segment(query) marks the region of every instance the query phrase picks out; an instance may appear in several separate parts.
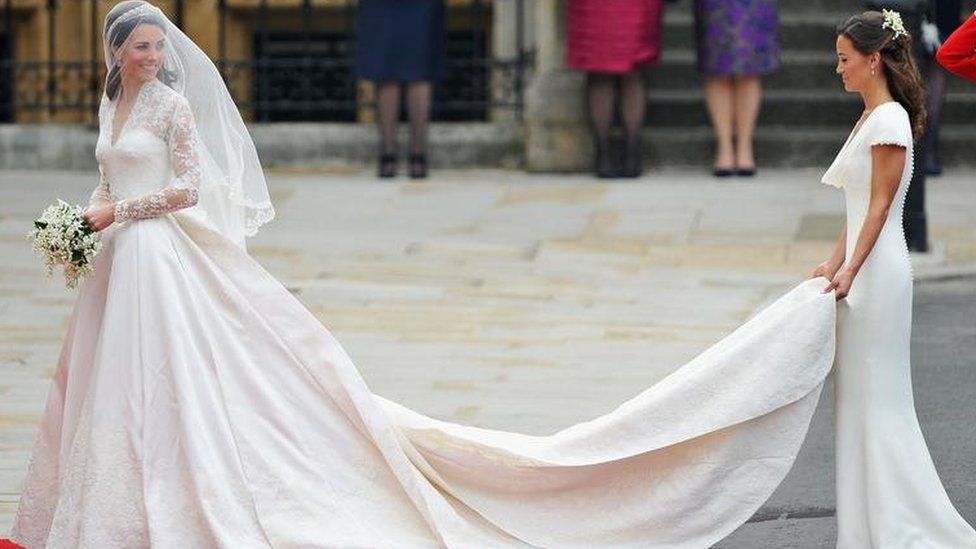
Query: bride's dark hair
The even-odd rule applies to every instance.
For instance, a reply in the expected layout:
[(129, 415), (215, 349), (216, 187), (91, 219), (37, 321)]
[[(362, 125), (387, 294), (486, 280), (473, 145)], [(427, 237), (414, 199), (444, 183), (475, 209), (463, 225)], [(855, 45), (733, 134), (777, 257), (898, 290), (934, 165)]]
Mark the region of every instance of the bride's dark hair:
[[(137, 25), (147, 24), (157, 26), (166, 33), (166, 22), (162, 16), (157, 13), (152, 12), (119, 22), (113, 29), (113, 24), (125, 13), (147, 3), (141, 0), (129, 0), (115, 5), (106, 16), (104, 26), (106, 35), (103, 37), (110, 52), (124, 45)], [(117, 98), (121, 88), (121, 76), (119, 64), (113, 64), (106, 80), (105, 94), (111, 101)], [(157, 75), (157, 79), (167, 84), (176, 78), (161, 66)], [(112, 36), (108, 35), (109, 30), (112, 30)]]
[(877, 11), (867, 11), (851, 17), (837, 28), (838, 35), (844, 36), (850, 40), (856, 50), (865, 55), (880, 52), (883, 71), (893, 98), (907, 110), (911, 122), (913, 137), (917, 140), (923, 132), (926, 116), (924, 89), (917, 65), (912, 54), (912, 37), (906, 33), (896, 37), (894, 30), (883, 27), (884, 15)]

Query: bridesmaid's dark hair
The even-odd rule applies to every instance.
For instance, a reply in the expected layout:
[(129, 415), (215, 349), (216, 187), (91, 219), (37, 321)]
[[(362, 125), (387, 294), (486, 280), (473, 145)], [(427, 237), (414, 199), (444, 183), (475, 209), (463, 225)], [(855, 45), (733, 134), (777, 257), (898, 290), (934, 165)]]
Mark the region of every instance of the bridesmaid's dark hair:
[[(137, 25), (148, 24), (156, 26), (166, 32), (166, 21), (157, 13), (150, 13), (119, 23), (113, 34), (113, 38), (107, 35), (113, 24), (118, 18), (130, 10), (147, 3), (141, 0), (131, 0), (129, 1), (121, 2), (112, 8), (106, 16), (104, 30), (106, 34), (103, 38), (106, 42), (110, 41), (109, 46), (109, 51), (123, 46)], [(106, 80), (105, 94), (111, 100), (116, 99), (121, 89), (121, 77), (119, 65), (113, 65)], [(166, 83), (172, 76), (161, 66), (156, 78)]]
[(885, 76), (894, 99), (904, 107), (908, 113), (912, 128), (913, 137), (917, 140), (923, 132), (926, 117), (925, 100), (925, 92), (917, 65), (912, 54), (912, 38), (907, 33), (896, 38), (894, 31), (883, 27), (884, 19), (883, 13), (876, 11), (867, 11), (851, 17), (837, 28), (837, 34), (849, 39), (857, 51), (865, 55), (880, 52)]

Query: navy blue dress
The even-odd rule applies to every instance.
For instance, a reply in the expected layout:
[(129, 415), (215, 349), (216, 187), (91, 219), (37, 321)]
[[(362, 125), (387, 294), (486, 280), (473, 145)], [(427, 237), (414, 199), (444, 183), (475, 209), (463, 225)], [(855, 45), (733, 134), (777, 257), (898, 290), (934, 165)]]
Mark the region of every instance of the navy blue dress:
[(357, 25), (356, 72), (360, 78), (380, 83), (398, 81), (402, 82), (439, 80), (443, 75), (445, 62), (444, 0), (360, 0), (358, 4)]

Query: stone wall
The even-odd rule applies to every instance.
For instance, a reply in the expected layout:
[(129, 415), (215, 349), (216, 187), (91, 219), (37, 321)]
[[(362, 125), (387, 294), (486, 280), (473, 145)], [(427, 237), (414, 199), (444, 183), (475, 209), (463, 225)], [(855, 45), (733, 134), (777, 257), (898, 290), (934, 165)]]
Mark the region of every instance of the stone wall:
[[(289, 123), (255, 124), (248, 126), (259, 153), (263, 167), (271, 169), (359, 169), (373, 164), (376, 156), (376, 131), (373, 126), (360, 124)], [(40, 124), (36, 125), (0, 125), (0, 170), (52, 169), (57, 170), (96, 170), (94, 151), (98, 135), (97, 129), (88, 126), (69, 124)], [(430, 161), (433, 168), (456, 167), (487, 167), (518, 168), (522, 166), (523, 130), (514, 123), (454, 123), (432, 125), (430, 136)], [(407, 137), (404, 133), (400, 141), (405, 142)]]

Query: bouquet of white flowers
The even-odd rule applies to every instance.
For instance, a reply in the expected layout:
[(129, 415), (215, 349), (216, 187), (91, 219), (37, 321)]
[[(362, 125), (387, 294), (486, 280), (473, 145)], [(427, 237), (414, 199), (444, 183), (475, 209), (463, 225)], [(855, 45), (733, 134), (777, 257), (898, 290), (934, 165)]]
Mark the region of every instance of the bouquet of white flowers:
[(94, 273), (93, 260), (101, 247), (101, 243), (96, 232), (82, 215), (83, 207), (69, 204), (59, 199), (57, 204), (52, 205), (45, 209), (40, 218), (34, 222), (34, 228), (26, 235), (32, 244), (32, 249), (44, 259), (50, 277), (55, 267), (63, 266), (66, 287), (74, 289), (80, 279)]

